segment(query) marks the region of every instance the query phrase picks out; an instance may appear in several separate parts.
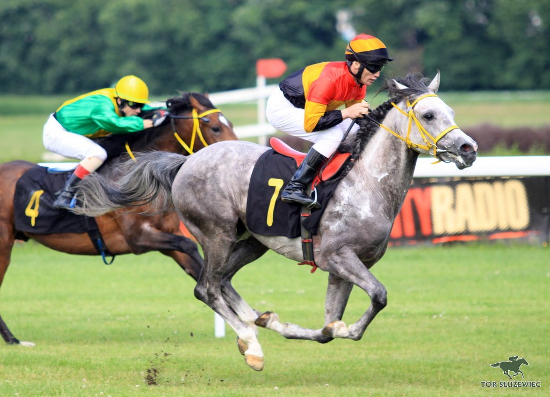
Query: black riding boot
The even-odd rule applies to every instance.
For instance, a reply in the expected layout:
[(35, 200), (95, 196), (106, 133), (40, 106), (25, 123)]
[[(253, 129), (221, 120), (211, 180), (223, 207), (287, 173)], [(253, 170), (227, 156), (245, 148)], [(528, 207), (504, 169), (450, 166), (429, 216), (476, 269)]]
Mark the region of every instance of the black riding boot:
[(71, 208), (71, 202), (76, 192), (76, 188), (81, 179), (73, 173), (69, 178), (66, 183), (64, 188), (58, 195), (56, 199), (53, 204), (53, 207), (59, 209), (66, 209)]
[(283, 202), (292, 203), (298, 203), (311, 209), (321, 207), (305, 191), (310, 188), (312, 182), (328, 159), (312, 148), (309, 151), (298, 169), (289, 183), (282, 192), (281, 198)]

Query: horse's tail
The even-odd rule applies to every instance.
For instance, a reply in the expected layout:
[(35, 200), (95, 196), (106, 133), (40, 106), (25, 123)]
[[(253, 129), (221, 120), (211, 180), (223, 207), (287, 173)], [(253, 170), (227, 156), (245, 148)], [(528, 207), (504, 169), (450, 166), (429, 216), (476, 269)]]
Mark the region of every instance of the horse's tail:
[(171, 193), (172, 184), (179, 170), (187, 158), (183, 155), (172, 153), (155, 151), (136, 155), (136, 160), (130, 159), (121, 163), (117, 169), (117, 174), (122, 176), (114, 181), (96, 173), (90, 175), (80, 182), (78, 192), (79, 205), (71, 211), (77, 214), (91, 216), (98, 216), (117, 209), (130, 206), (138, 206), (151, 203), (154, 205), (154, 211), (144, 211), (150, 215), (166, 212), (173, 208)]
[(493, 363), (495, 364), (490, 364), (491, 367), (499, 367), (501, 363)]

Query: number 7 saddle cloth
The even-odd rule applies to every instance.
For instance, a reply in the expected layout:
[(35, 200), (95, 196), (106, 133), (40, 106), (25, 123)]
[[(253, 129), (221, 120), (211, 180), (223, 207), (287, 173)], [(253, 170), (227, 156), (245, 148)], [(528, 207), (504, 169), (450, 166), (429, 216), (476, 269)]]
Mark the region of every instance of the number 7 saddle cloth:
[(91, 219), (84, 216), (76, 215), (66, 210), (59, 210), (52, 207), (56, 193), (62, 190), (68, 178), (72, 171), (64, 172), (49, 173), (47, 167), (37, 166), (27, 171), (17, 182), (14, 199), (14, 207), (15, 229), (20, 232), (25, 232), (37, 234), (72, 233), (86, 233), (89, 229), (87, 222)]
[[(273, 149), (269, 150), (262, 154), (256, 163), (251, 176), (247, 198), (246, 221), (248, 229), (253, 233), (270, 236), (284, 236), (290, 238), (300, 237), (301, 233), (300, 217), (302, 208), (299, 204), (281, 202), (281, 193), (291, 179), (306, 154), (294, 150), (276, 138), (271, 138), (270, 143)], [(314, 182), (316, 186), (318, 201), (321, 205), (321, 209), (313, 209), (310, 216), (304, 221), (304, 227), (309, 230), (312, 234), (316, 234), (319, 222), (328, 202), (340, 179), (338, 177), (350, 157), (350, 153), (337, 153), (324, 168), (321, 174)]]

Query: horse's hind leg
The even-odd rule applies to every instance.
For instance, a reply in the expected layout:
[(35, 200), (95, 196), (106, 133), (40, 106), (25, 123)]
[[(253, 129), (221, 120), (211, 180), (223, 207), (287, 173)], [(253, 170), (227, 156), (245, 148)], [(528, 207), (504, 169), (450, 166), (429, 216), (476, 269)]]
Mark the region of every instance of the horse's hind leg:
[(7, 344), (18, 344), (21, 342), (16, 338), (15, 338), (3, 320), (1, 316), (0, 317), (0, 334), (4, 340)]
[[(222, 293), (226, 302), (230, 302), (231, 308), (239, 317), (242, 320), (255, 330), (257, 335), (257, 328), (254, 322), (258, 317), (257, 312), (249, 306), (249, 305), (237, 292), (233, 287), (231, 283), (232, 277), (243, 267), (247, 264), (253, 262), (267, 252), (268, 248), (251, 236), (246, 240), (238, 242), (229, 260), (229, 265), (233, 270), (222, 282)], [(237, 343), (240, 352), (243, 356), (248, 348), (244, 341), (238, 338)]]
[[(286, 338), (291, 339), (297, 339), (312, 340), (321, 343), (327, 343), (334, 339), (332, 336), (323, 334), (324, 328), (315, 330), (304, 328), (298, 325), (289, 323), (281, 323), (277, 315), (272, 312), (266, 312), (259, 317), (256, 321), (257, 325), (277, 332)], [(353, 286), (354, 285), (330, 273), (325, 302), (325, 326), (335, 321), (341, 320), (349, 298)]]
[[(235, 297), (227, 287), (222, 286), (242, 265), (228, 262), (237, 244), (229, 238), (230, 232), (221, 237), (209, 240), (203, 246), (205, 254), (205, 260), (204, 267), (195, 289), (195, 296), (210, 307), (223, 318), (230, 325), (247, 347), (245, 354), (245, 362), (253, 369), (259, 371), (263, 369), (264, 363), (264, 355), (256, 335), (256, 330), (241, 320), (232, 308), (234, 304), (240, 308), (241, 314), (246, 313), (246, 307), (238, 302), (231, 302)], [(222, 291), (222, 287), (226, 290), (225, 297)]]
[(232, 286), (231, 281), (234, 275), (247, 264), (253, 262), (267, 252), (268, 248), (251, 236), (248, 240), (238, 241), (228, 261), (228, 267), (232, 270), (222, 282), (222, 293), (226, 302), (230, 303), (231, 308), (240, 318), (251, 326), (255, 328), (254, 322), (258, 316), (256, 312), (249, 305), (236, 291)]
[[(14, 245), (15, 237), (12, 228), (10, 228), (4, 224), (0, 224), (0, 286), (1, 286), (11, 259), (11, 253)], [(6, 343), (11, 344), (22, 344), (30, 346), (35, 345), (30, 342), (25, 342), (21, 343), (11, 332), (3, 320), (0, 315), (0, 334)]]

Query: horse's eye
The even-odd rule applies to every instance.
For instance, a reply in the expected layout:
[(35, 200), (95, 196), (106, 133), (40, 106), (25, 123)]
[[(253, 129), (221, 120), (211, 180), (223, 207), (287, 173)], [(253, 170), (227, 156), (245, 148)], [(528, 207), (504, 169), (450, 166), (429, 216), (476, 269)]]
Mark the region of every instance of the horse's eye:
[(214, 126), (213, 128), (212, 126), (212, 131), (217, 134), (221, 133), (222, 129), (218, 126)]
[(429, 112), (427, 113), (422, 117), (425, 119), (429, 121), (430, 120), (434, 119), (434, 117), (433, 113)]

